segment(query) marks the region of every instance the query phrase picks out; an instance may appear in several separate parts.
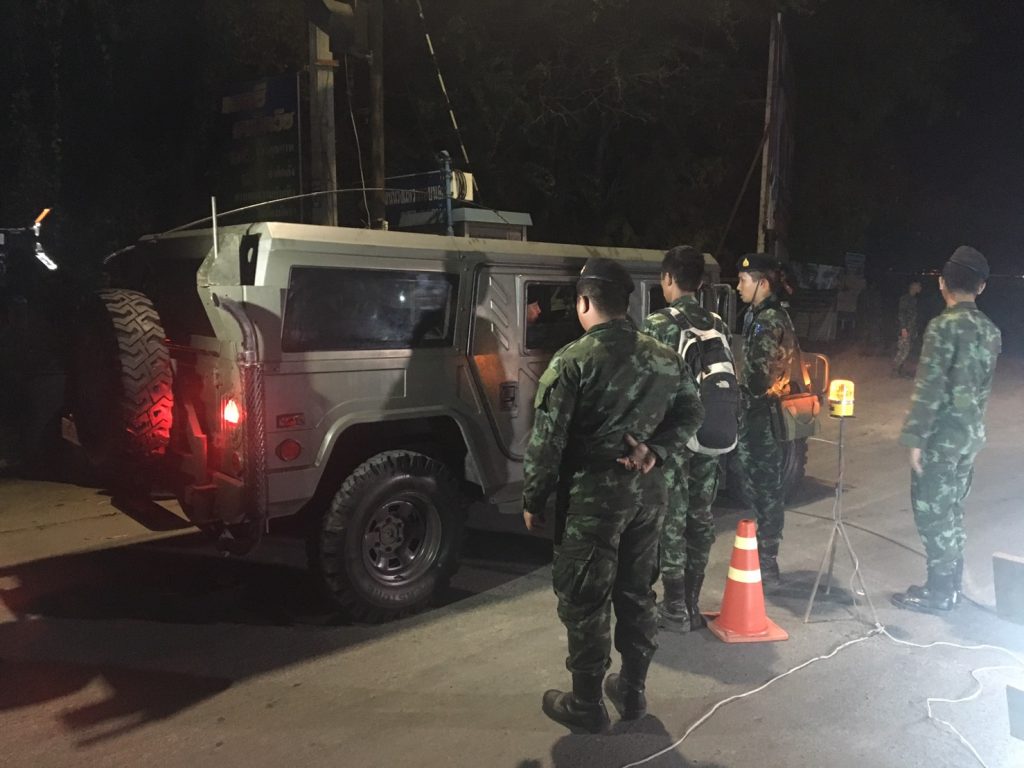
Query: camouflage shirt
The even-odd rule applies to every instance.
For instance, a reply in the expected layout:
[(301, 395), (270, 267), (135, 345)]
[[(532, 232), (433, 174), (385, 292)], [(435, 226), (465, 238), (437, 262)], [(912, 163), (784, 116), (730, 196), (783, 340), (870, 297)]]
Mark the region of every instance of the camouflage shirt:
[(906, 293), (899, 300), (897, 317), (900, 330), (906, 329), (912, 337), (917, 335), (917, 317), (918, 301), (916, 296)]
[(798, 349), (796, 335), (791, 319), (777, 296), (772, 294), (755, 307), (749, 307), (744, 318), (744, 360), (739, 379), (742, 392), (748, 397), (779, 396), (789, 393), (790, 374), (794, 355)]
[[(672, 348), (678, 350), (681, 332), (681, 328), (673, 317), (662, 311), (650, 314), (646, 319), (642, 331)], [(709, 328), (713, 326), (729, 339), (730, 332), (721, 317), (704, 309), (694, 295), (686, 295), (671, 303), (671, 307), (679, 310), (684, 313), (687, 319), (698, 320), (701, 328)]]
[(997, 356), (1001, 350), (1001, 334), (997, 327), (971, 302), (961, 302), (946, 309), (929, 323), (925, 331), (910, 412), (903, 427), (900, 442), (908, 447), (926, 448), (949, 454), (972, 454), (980, 450), (985, 440), (984, 414), (991, 389)]
[(540, 381), (535, 403), (535, 421), (525, 456), (524, 508), (539, 514), (560, 483), (568, 494), (578, 493), (588, 479), (597, 496), (606, 500), (620, 492), (643, 503), (644, 496), (665, 503), (665, 481), (658, 469), (646, 475), (626, 470), (614, 461), (627, 453), (626, 433), (648, 445), (662, 463), (670, 455), (680, 454), (703, 420), (703, 409), (692, 377), (683, 375), (684, 363), (675, 351), (636, 330), (627, 319), (618, 319), (596, 326), (555, 354)]

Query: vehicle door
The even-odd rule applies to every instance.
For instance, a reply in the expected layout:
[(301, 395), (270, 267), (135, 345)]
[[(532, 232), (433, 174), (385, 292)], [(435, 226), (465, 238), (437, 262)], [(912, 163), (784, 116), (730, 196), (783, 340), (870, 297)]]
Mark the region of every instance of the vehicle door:
[(555, 351), (583, 334), (575, 312), (575, 285), (580, 265), (570, 265), (560, 268), (509, 266), (490, 264), (481, 266), (476, 279), (476, 310), (470, 348), (473, 372), (485, 402), (489, 420), (502, 450), (509, 459), (518, 462), (522, 460), (533, 423), (533, 404), (540, 378)]

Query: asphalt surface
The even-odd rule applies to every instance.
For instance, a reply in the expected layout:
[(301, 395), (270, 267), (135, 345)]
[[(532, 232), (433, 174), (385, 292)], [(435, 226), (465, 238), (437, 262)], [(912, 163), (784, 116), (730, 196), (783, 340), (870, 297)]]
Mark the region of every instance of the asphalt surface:
[[(346, 625), (322, 602), (303, 568), (303, 544), (296, 537), (274, 536), (247, 560), (219, 558), (182, 520), (171, 502), (129, 506), (99, 490), (62, 483), (0, 479), (0, 764), (7, 766), (400, 766), (623, 766), (668, 749), (643, 765), (739, 768), (774, 766), (970, 766), (983, 764), (945, 727), (927, 718), (927, 698), (960, 698), (975, 691), (972, 669), (1010, 665), (976, 673), (984, 688), (972, 702), (934, 705), (935, 716), (952, 722), (988, 766), (1024, 766), (1024, 743), (1009, 737), (1005, 685), (1024, 687), (1024, 668), (996, 650), (914, 649), (875, 633), (869, 606), (852, 606), (850, 557), (840, 548), (830, 594), (818, 593), (809, 624), (802, 620), (830, 530), (837, 451), (827, 442), (813, 443), (807, 482), (790, 508), (781, 555), (785, 588), (767, 597), (769, 613), (792, 637), (781, 644), (725, 645), (706, 632), (663, 636), (649, 680), (650, 715), (635, 723), (616, 723), (608, 736), (573, 735), (543, 717), (538, 707), (545, 688), (567, 686), (564, 630), (557, 621), (550, 583), (550, 542), (520, 533), (472, 532), (462, 569), (436, 607), (409, 619), (378, 627)], [(993, 613), (992, 552), (1024, 555), (1024, 518), (1020, 513), (1023, 360), (1002, 360), (989, 415), (990, 444), (979, 460), (968, 512), (967, 603), (946, 618), (906, 613), (889, 605), (889, 594), (923, 578), (923, 562), (910, 511), (906, 453), (895, 443), (912, 383), (888, 377), (885, 359), (844, 356), (834, 359), (833, 376), (857, 380), (857, 418), (847, 422), (845, 519), (879, 622), (902, 641), (1000, 645), (1024, 657), (1024, 627), (1002, 621)], [(710, 610), (719, 604), (740, 509), (723, 500), (703, 604)], [(695, 722), (725, 698), (746, 692), (849, 641), (859, 641), (744, 698), (726, 704), (673, 748)], [(835, 440), (838, 424), (829, 420), (821, 439)]]

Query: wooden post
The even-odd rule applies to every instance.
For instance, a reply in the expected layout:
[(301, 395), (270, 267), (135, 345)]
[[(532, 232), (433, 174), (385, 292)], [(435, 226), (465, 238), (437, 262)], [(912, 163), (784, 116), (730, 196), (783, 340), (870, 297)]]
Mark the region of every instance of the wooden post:
[[(333, 190), (337, 188), (337, 166), (335, 128), (334, 69), (338, 63), (333, 59), (328, 32), (310, 21), (309, 26), (310, 78), (310, 192)], [(338, 225), (337, 196), (332, 194), (312, 198), (312, 221), (316, 224), (334, 226)]]
[(370, 112), (369, 123), (371, 138), (371, 171), (370, 186), (378, 190), (370, 193), (371, 207), (371, 227), (377, 229), (386, 227), (385, 210), (385, 194), (381, 190), (386, 184), (384, 122), (384, 93), (383, 89), (384, 39), (384, 13), (383, 0), (370, 0), (368, 7), (368, 28), (369, 46), (371, 50), (370, 73)]
[[(763, 147), (760, 197), (756, 252), (766, 252), (770, 245), (767, 240), (767, 230), (772, 223), (768, 220), (772, 203), (773, 190), (769, 188), (771, 183), (770, 172), (772, 164), (778, 160), (773, 151), (778, 152), (778, 147), (772, 138), (777, 128), (774, 124), (776, 116), (776, 101), (779, 72), (778, 52), (778, 41), (781, 13), (772, 21), (770, 34), (765, 112), (765, 133), (767, 140)], [(775, 249), (771, 247), (772, 255)]]

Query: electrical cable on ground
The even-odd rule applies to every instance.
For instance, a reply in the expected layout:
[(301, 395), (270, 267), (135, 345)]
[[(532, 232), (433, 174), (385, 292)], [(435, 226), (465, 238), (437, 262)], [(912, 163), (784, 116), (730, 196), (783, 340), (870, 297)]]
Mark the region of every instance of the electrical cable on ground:
[(1013, 670), (1024, 673), (1024, 658), (1005, 648), (988, 644), (966, 645), (944, 641), (921, 644), (899, 639), (890, 634), (884, 626), (879, 624), (860, 637), (844, 642), (827, 654), (817, 656), (794, 667), (776, 676), (754, 689), (721, 700), (691, 725), (676, 742), (640, 760), (625, 764), (620, 768), (637, 768), (675, 750), (695, 731), (725, 705), (761, 692), (776, 682), (817, 662), (830, 659), (847, 648), (877, 636), (884, 636), (896, 644), (919, 649), (946, 647), (962, 650), (980, 650), (1004, 653), (1017, 662), (1018, 666), (990, 666), (972, 670), (971, 675), (977, 685), (973, 692), (959, 699), (932, 697), (926, 699), (927, 718), (944, 726), (952, 732), (983, 768), (990, 768), (974, 747), (958, 729), (949, 722), (934, 716), (932, 705), (938, 703), (956, 704), (969, 702), (978, 698), (984, 689), (984, 685), (976, 676), (981, 672), (997, 670)]
[[(845, 525), (874, 536), (914, 554), (924, 558), (923, 552), (897, 540), (873, 530), (849, 521), (844, 521)], [(794, 514), (802, 516), (831, 522), (832, 518), (821, 515), (795, 510), (787, 510), (787, 514)]]
[(1008, 669), (1024, 673), (1024, 658), (1004, 647), (987, 644), (965, 645), (944, 641), (935, 641), (925, 644), (921, 644), (899, 639), (891, 635), (885, 627), (880, 627), (881, 634), (896, 644), (919, 649), (928, 649), (938, 647), (946, 647), (964, 650), (985, 650), (999, 652), (1010, 656), (1019, 666), (994, 666), (972, 669), (971, 676), (977, 685), (975, 691), (968, 695), (959, 699), (949, 699), (930, 696), (926, 701), (927, 715), (929, 719), (947, 727), (972, 754), (983, 768), (988, 768), (987, 764), (980, 756), (974, 747), (958, 729), (949, 722), (935, 717), (932, 708), (932, 703), (945, 703), (954, 704), (968, 702), (978, 698), (984, 689), (983, 683), (978, 679), (977, 674), (983, 671)]
[[(719, 701), (695, 722), (691, 724), (680, 738), (672, 744), (640, 760), (625, 764), (620, 768), (636, 768), (675, 750), (695, 731), (712, 717), (719, 709), (732, 702), (749, 697), (766, 689), (776, 682), (819, 661), (831, 659), (844, 649), (878, 636), (883, 636), (898, 645), (925, 650), (940, 647), (974, 651), (993, 651), (1006, 654), (1016, 662), (1017, 666), (990, 666), (973, 669), (970, 674), (975, 683), (975, 689), (966, 696), (956, 699), (928, 697), (925, 702), (928, 719), (946, 728), (957, 737), (963, 747), (968, 750), (982, 768), (990, 768), (970, 741), (950, 721), (934, 716), (933, 703), (957, 704), (969, 702), (978, 699), (984, 690), (984, 685), (977, 675), (982, 672), (1011, 670), (1024, 674), (1024, 658), (1004, 647), (987, 644), (967, 645), (945, 641), (938, 641), (922, 644), (896, 638), (876, 619), (876, 623), (865, 635), (843, 643), (827, 654), (814, 657), (776, 676), (754, 689)], [(851, 523), (845, 523), (862, 531), (877, 536), (924, 558), (924, 554), (877, 532)], [(853, 553), (854, 569), (850, 581), (850, 591), (856, 608), (858, 592), (854, 588), (854, 580), (860, 569), (859, 559)], [(822, 515), (796, 512), (805, 516), (826, 520), (832, 520)], [(964, 594), (965, 599), (982, 609), (988, 610)]]
[(866, 641), (883, 630), (876, 627), (865, 635), (843, 643), (827, 654), (818, 656), (804, 662), (769, 680), (755, 689), (721, 700), (689, 727), (682, 737), (672, 744), (645, 758), (622, 766), (622, 768), (634, 768), (649, 762), (678, 748), (694, 731), (708, 720), (722, 707), (732, 702), (751, 696), (764, 690), (776, 682), (814, 663), (832, 658), (847, 647)]

